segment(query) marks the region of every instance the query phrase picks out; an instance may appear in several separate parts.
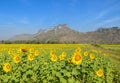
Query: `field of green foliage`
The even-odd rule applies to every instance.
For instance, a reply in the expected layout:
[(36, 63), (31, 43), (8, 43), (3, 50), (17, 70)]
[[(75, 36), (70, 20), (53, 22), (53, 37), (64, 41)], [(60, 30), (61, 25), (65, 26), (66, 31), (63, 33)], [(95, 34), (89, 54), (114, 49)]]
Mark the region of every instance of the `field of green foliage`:
[(120, 44), (101, 44), (103, 45), (93, 46), (97, 49), (100, 50), (105, 53), (108, 54), (111, 61), (114, 65), (114, 70), (113, 68), (114, 72), (114, 77), (115, 75), (114, 82), (112, 83), (116, 82), (114, 83), (120, 83)]
[(98, 45), (78, 44), (1, 44), (0, 47), (0, 83), (4, 83), (8, 82), (9, 83), (42, 83), (120, 83), (120, 70), (119, 72), (120, 66), (120, 45)]
[[(104, 52), (105, 52), (110, 55), (111, 60), (116, 64), (116, 66), (120, 68), (120, 64), (119, 66), (120, 62), (120, 45), (101, 45), (103, 53)], [(104, 50), (104, 51), (103, 52), (103, 50)]]

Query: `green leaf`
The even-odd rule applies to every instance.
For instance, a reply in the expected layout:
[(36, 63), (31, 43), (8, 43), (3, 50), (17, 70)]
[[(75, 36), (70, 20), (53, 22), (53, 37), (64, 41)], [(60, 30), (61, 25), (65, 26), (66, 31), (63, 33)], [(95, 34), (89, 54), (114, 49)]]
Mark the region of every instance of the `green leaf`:
[(26, 75), (25, 73), (22, 77), (23, 81), (24, 80), (26, 79)]
[(78, 80), (76, 80), (75, 83), (80, 83), (80, 81)]
[(5, 78), (4, 81), (5, 82), (7, 83), (8, 82), (8, 78)]
[(19, 79), (18, 79), (14, 77), (11, 79), (15, 81), (15, 82), (19, 82)]
[(28, 70), (26, 73), (26, 75), (32, 75), (33, 73), (33, 71), (32, 70)]
[(67, 80), (65, 78), (61, 77), (60, 80), (61, 83), (67, 83)]
[(61, 78), (61, 73), (60, 72), (56, 72), (56, 76), (60, 78)]
[(36, 82), (37, 80), (36, 76), (32, 76), (32, 80)]
[(48, 83), (46, 79), (45, 80), (44, 78), (43, 83)]
[(8, 81), (10, 77), (11, 76), (3, 75), (3, 77), (2, 77), (4, 82), (8, 82)]
[(73, 76), (74, 75), (78, 75), (79, 72), (74, 68), (72, 71)]
[(70, 77), (71, 76), (71, 72), (67, 72), (66, 74), (65, 72), (65, 76)]
[(56, 75), (56, 71), (54, 70), (52, 70), (52, 74), (53, 76)]
[(62, 70), (60, 72), (64, 73), (69, 72), (65, 69), (61, 69)]
[(48, 76), (48, 80), (53, 80), (53, 77), (52, 76)]
[(33, 70), (36, 71), (38, 68), (38, 66), (34, 66)]
[(88, 72), (84, 69), (82, 69), (83, 74), (84, 73), (86, 73)]
[(60, 70), (61, 70), (61, 66), (58, 66), (57, 69)]
[(74, 78), (69, 78), (68, 81), (68, 83), (75, 83), (75, 82)]

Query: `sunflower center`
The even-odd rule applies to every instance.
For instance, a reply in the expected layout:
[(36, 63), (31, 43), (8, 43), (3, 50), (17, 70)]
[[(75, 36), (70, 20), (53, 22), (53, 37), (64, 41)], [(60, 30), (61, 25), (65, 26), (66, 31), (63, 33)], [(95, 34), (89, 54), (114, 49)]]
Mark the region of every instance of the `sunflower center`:
[(77, 61), (81, 60), (81, 59), (80, 55), (76, 55), (75, 57), (75, 61)]
[(22, 49), (22, 52), (27, 52), (27, 50), (26, 49)]
[(94, 53), (93, 55), (92, 53), (90, 56), (91, 59), (94, 59), (95, 57)]
[(29, 57), (32, 59), (35, 57), (31, 56)]
[(21, 59), (18, 57), (16, 57), (16, 61), (19, 61)]
[(10, 65), (7, 65), (6, 68), (9, 69), (10, 69)]
[(56, 58), (57, 57), (53, 56), (53, 59), (56, 60)]
[(54, 52), (50, 53), (53, 55), (54, 55)]
[(99, 71), (98, 74), (101, 75), (102, 75), (102, 71)]

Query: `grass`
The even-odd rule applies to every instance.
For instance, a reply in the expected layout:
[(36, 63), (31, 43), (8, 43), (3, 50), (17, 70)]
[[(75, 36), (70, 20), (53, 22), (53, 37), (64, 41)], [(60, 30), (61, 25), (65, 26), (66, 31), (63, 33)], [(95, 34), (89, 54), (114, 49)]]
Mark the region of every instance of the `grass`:
[[(102, 51), (103, 49), (105, 53), (105, 50), (110, 56), (112, 61), (114, 61), (116, 63), (120, 63), (120, 45), (101, 45)], [(118, 66), (120, 66), (119, 64)]]

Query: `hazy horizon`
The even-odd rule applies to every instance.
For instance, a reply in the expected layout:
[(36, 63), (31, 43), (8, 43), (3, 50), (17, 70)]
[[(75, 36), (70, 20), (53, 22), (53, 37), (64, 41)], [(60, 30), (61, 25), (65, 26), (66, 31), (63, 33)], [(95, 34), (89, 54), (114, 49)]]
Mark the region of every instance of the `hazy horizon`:
[(37, 31), (41, 29), (45, 29), (49, 28), (53, 26), (57, 26), (59, 24), (68, 24), (70, 28), (78, 31), (83, 32), (92, 31), (97, 29), (101, 27), (112, 27), (116, 26), (120, 27), (120, 1), (118, 0), (76, 0), (0, 0), (0, 40), (3, 40), (8, 39), (14, 36), (14, 35), (26, 33), (31, 34), (37, 33)]

